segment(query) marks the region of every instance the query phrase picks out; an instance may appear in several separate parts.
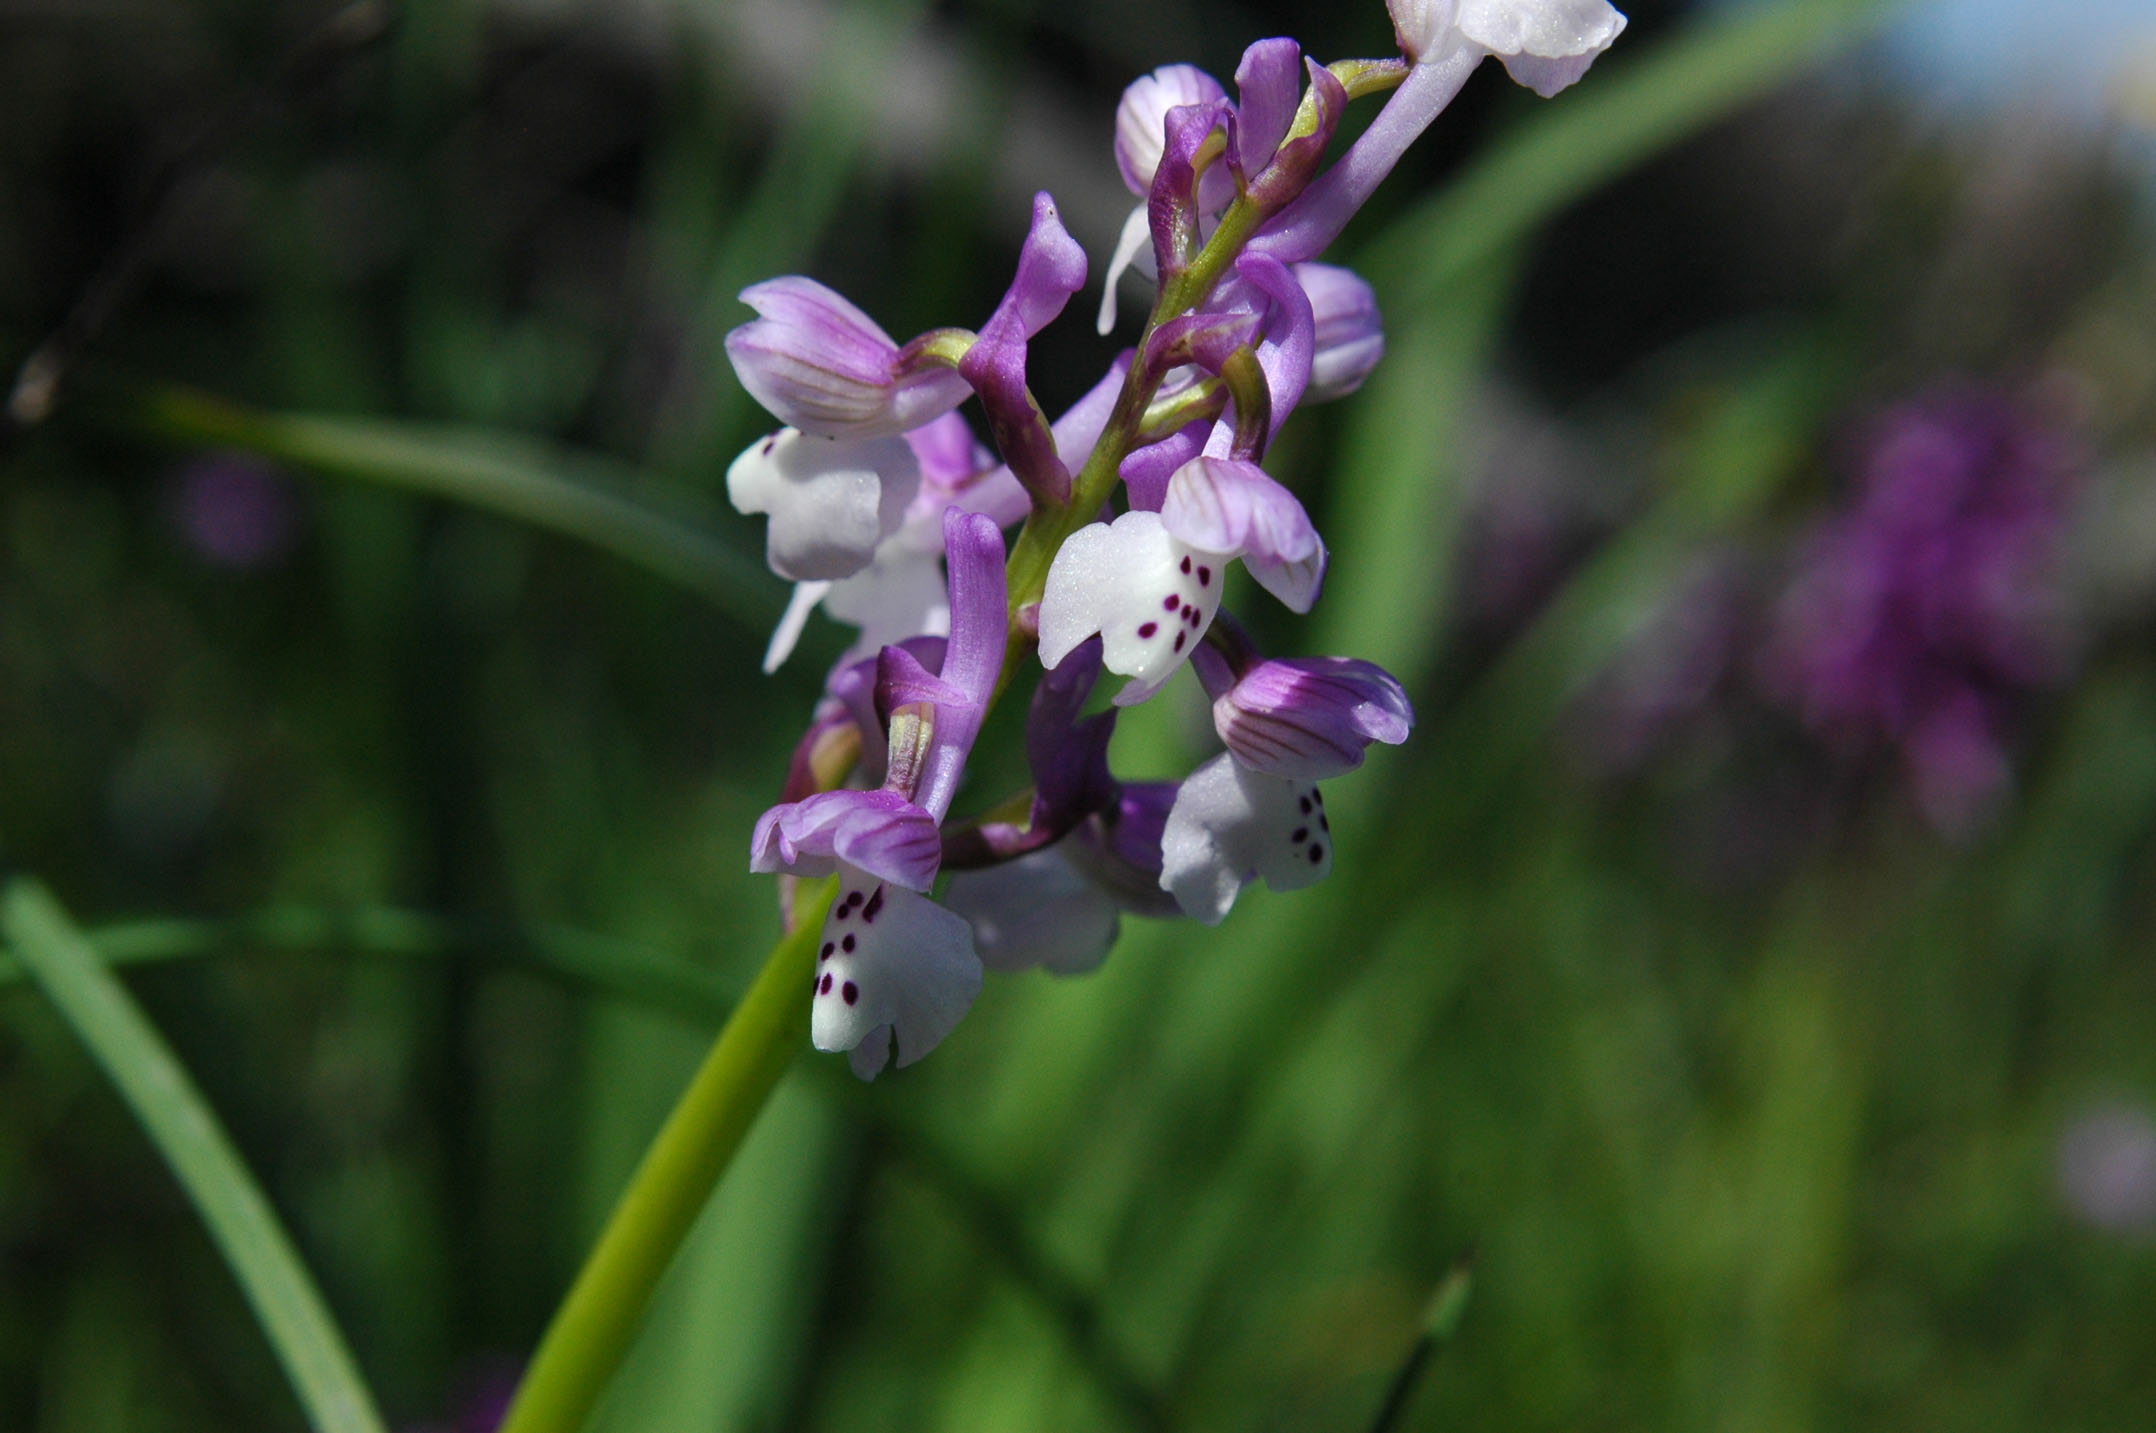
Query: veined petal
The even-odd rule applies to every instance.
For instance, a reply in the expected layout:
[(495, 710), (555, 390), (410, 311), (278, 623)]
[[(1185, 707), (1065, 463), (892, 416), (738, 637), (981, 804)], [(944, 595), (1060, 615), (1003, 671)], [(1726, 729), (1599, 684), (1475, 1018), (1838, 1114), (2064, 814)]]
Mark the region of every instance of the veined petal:
[(952, 1030), (978, 994), (983, 974), (967, 921), (925, 897), (851, 867), (840, 867), (841, 890), (827, 913), (820, 941), (812, 1007), (812, 1040), (818, 1049), (854, 1051), (853, 1068), (862, 1079), (871, 1079), (882, 1070), (894, 1047), (900, 1068), (924, 1056)]
[(920, 482), (918, 462), (905, 442), (893, 436), (858, 441), (821, 438), (786, 428), (751, 445), (728, 467), (728, 495), (738, 511), (768, 514), (767, 560), (774, 573), (800, 582), (844, 578), (868, 566), (882, 540), (897, 530)]
[(1247, 768), (1283, 778), (1315, 782), (1362, 765), (1366, 748), (1373, 740), (1396, 745), (1406, 740), (1413, 723), (1413, 710), (1399, 682), (1375, 664), (1344, 657), (1266, 660), (1251, 667), (1214, 701), (1215, 727), (1231, 752)]
[(895, 343), (867, 315), (829, 287), (803, 276), (787, 276), (751, 286), (739, 295), (760, 317), (729, 332), (725, 341), (726, 352), (744, 388), (784, 423), (829, 435), (867, 436), (865, 428), (896, 432), (886, 421), (894, 384)]
[(1106, 669), (1135, 679), (1116, 700), (1124, 706), (1153, 693), (1181, 666), (1219, 607), (1226, 557), (1201, 550), (1170, 535), (1159, 514), (1133, 510), (1110, 524), (1092, 524), (1069, 537), (1056, 555), (1046, 581), (1039, 619), (1041, 661), (1051, 669), (1096, 632), (1101, 636)]
[(1299, 500), (1255, 465), (1241, 460), (1200, 456), (1181, 467), (1170, 480), (1160, 516), (1172, 538), (1206, 552), (1241, 556), (1253, 577), (1293, 610), (1306, 613), (1316, 600), (1325, 568), (1325, 549)]
[(1064, 975), (1093, 970), (1105, 959), (1119, 932), (1119, 907), (1113, 898), (1074, 868), (1063, 852), (1067, 841), (998, 866), (953, 874), (944, 894), (947, 905), (970, 923), (980, 962), (992, 970), (1013, 971), (1039, 966)]
[(752, 837), (751, 870), (760, 873), (783, 872), (809, 876), (829, 874), (843, 862), (910, 889), (925, 891), (932, 884), (941, 861), (941, 841), (935, 817), (902, 796), (890, 791), (839, 790), (821, 793), (801, 801), (773, 807), (760, 818)]
[(1314, 784), (1286, 780), (1244, 768), (1227, 752), (1200, 766), (1180, 787), (1162, 834), (1162, 884), (1187, 914), (1209, 925), (1221, 922), (1244, 886), (1260, 877), (1275, 891), (1295, 890), (1323, 878), (1331, 869), (1332, 843), (1321, 797)]

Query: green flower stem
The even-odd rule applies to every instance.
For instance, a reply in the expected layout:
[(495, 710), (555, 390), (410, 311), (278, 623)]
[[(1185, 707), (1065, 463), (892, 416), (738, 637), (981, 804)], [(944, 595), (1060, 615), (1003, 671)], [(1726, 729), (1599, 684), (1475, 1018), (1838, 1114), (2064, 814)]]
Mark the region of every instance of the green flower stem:
[(192, 1202), (252, 1307), (314, 1428), (323, 1433), (383, 1433), (383, 1422), (330, 1313), (277, 1216), (184, 1066), (52, 894), (39, 882), (18, 878), (0, 897), (0, 935), (118, 1089)]
[(660, 1280), (748, 1131), (807, 1035), (815, 943), (837, 882), (827, 879), (803, 887), (795, 899), (796, 926), (775, 947), (646, 1154), (546, 1333), (499, 1433), (577, 1433), (629, 1349)]

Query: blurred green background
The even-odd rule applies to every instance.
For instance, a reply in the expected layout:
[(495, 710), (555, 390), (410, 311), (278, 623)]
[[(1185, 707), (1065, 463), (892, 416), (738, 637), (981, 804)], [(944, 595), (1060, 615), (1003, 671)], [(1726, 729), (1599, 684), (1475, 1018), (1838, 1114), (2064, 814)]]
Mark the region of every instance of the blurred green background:
[[(2100, 1429), (2144, 1426), (2156, 1404), (2156, 494), (2156, 303), (2147, 78), (2124, 63), (2155, 31), (2068, 37), (2122, 68), (2062, 114), (2037, 90), (1943, 94), (1936, 29), (1871, 44), (1882, 9), (1848, 0), (1693, 9), (1642, 1), (1618, 47), (1572, 92), (1538, 103), (1488, 65), (1334, 252), (1377, 284), (1391, 352), (1362, 394), (1297, 416), (1268, 465), (1308, 501), (1336, 556), (1331, 590), (1308, 620), (1242, 598), (1273, 649), (1379, 659), (1415, 692), (1416, 738), (1331, 786), (1339, 867), (1302, 894), (1249, 893), (1221, 929), (1135, 920), (1097, 975), (999, 977), (931, 1060), (867, 1087), (806, 1050), (690, 1243), (602, 1416), (605, 1429), (1366, 1429), (1442, 1278), (1472, 1249), (1473, 1298), (1398, 1426), (1545, 1429)], [(746, 844), (844, 633), (824, 623), (774, 678), (756, 668), (784, 590), (761, 569), (761, 525), (725, 509), (724, 464), (763, 427), (718, 350), (745, 282), (798, 270), (835, 284), (900, 336), (990, 311), (1042, 186), (1098, 263), (1128, 206), (1107, 148), (1121, 85), (1175, 59), (1227, 76), (1247, 40), (1287, 32), (1320, 57), (1391, 53), (1382, 4), (452, 0), (389, 11), (256, 0), (0, 6), (0, 368), (87, 318), (50, 415), (20, 410), (0, 449), (0, 864), (47, 881), (117, 960), (287, 1219), (394, 1425), (465, 1429), (529, 1350), (636, 1158), (778, 929), (770, 883), (745, 873)], [(1846, 761), (1727, 672), (1622, 752), (1609, 700), (1720, 563), (1771, 594), (1820, 518), (1850, 501), (1866, 421), (1948, 380), (2034, 401), (2075, 453), (2057, 677), (2017, 694), (2001, 741), (2012, 779), (1975, 825), (1943, 832), (1913, 804), (1890, 751)], [(0, 1428), (30, 1433), (297, 1428), (303, 1419), (230, 1275), (139, 1128), (53, 1010), (8, 962), (0, 986)], [(1188, 690), (1126, 721), (1117, 769), (1172, 778), (1207, 751), (1205, 712)], [(1112, 350), (1084, 321), (1096, 288), (1036, 344), (1035, 387), (1053, 411), (1084, 390)]]

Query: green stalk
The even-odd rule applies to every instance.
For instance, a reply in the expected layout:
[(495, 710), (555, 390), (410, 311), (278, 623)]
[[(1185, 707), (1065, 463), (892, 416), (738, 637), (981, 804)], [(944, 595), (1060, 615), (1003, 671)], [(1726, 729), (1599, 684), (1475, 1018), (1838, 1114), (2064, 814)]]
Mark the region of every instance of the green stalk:
[(47, 888), (31, 879), (18, 879), (0, 896), (0, 928), (16, 958), (42, 989), (135, 1114), (205, 1224), (260, 1322), (314, 1428), (323, 1433), (383, 1433), (383, 1422), (327, 1307), (274, 1211), (188, 1072)]
[(630, 1347), (659, 1282), (752, 1124), (807, 1035), (815, 943), (837, 882), (827, 879), (804, 888), (795, 903), (796, 928), (778, 942), (651, 1146), (544, 1336), (499, 1433), (574, 1433), (582, 1427)]

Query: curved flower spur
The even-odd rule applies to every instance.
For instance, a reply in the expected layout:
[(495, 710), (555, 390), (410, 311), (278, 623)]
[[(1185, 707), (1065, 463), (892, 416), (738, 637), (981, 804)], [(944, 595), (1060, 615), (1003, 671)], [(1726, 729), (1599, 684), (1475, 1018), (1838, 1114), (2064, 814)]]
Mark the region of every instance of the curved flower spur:
[[(1135, 344), (1112, 358), (1101, 380), (1052, 424), (1029, 386), (1028, 344), (1086, 283), (1087, 264), (1046, 193), (1038, 196), (1011, 287), (978, 332), (942, 327), (898, 343), (860, 309), (813, 279), (789, 275), (743, 291), (758, 317), (729, 334), (725, 348), (745, 388), (785, 426), (745, 450), (727, 474), (736, 507), (767, 516), (770, 567), (798, 586), (766, 661), (782, 662), (816, 610), (860, 628), (860, 640), (834, 668), (786, 779), (786, 799), (756, 825), (753, 870), (839, 879), (817, 943), (811, 1031), (818, 1048), (847, 1051), (862, 1078), (921, 1058), (950, 1032), (978, 992), (983, 966), (1084, 971), (1106, 957), (1124, 912), (1219, 922), (1252, 880), (1287, 891), (1324, 877), (1336, 856), (1318, 782), (1354, 769), (1372, 742), (1404, 742), (1414, 714), (1401, 684), (1373, 664), (1347, 657), (1265, 658), (1222, 607), (1232, 563), (1295, 613), (1319, 600), (1329, 555), (1300, 499), (1262, 468), (1267, 449), (1297, 406), (1351, 393), (1383, 357), (1384, 326), (1369, 284), (1317, 258), (1486, 56), (1543, 96), (1575, 83), (1626, 24), (1606, 0), (1390, 0), (1399, 55), (1319, 64), (1284, 37), (1250, 45), (1227, 88), (1192, 65), (1163, 66), (1130, 85), (1116, 113), (1111, 157), (1138, 201), (1105, 268), (1098, 328), (1114, 330), (1118, 280), (1133, 269), (1153, 279), (1155, 295)], [(1210, 696), (1223, 750), (1178, 782), (1124, 783), (1110, 771), (1106, 752), (1118, 709), (1150, 699), (1189, 664)], [(1024, 671), (1038, 672), (1024, 742), (1033, 785), (950, 820), (968, 757), (990, 705)], [(1326, 152), (1347, 106), (1383, 94), (1384, 109), (1329, 166)], [(1108, 710), (1085, 714), (1101, 675), (1123, 679)], [(992, 453), (957, 409), (977, 397)]]

